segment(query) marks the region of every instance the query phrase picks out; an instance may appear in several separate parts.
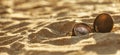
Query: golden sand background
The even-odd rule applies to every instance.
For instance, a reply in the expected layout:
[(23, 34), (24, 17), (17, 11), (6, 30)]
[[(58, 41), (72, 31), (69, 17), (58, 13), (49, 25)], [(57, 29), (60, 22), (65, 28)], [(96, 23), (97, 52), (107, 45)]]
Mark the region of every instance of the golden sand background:
[[(0, 0), (0, 55), (120, 55), (120, 5), (119, 0), (74, 0)], [(111, 33), (91, 33), (86, 35), (80, 36), (69, 36), (71, 35), (72, 27), (73, 27), (75, 23), (82, 23), (80, 22), (86, 23), (92, 26), (94, 20), (97, 15), (101, 13), (108, 13), (113, 17), (114, 21), (114, 27)]]

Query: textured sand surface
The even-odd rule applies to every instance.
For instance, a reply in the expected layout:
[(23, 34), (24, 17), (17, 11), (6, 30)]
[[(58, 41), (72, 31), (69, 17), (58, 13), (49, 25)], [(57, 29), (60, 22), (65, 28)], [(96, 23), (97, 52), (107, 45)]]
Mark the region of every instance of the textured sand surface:
[[(33, 0), (0, 0), (0, 55), (120, 55), (120, 5), (119, 0), (116, 2), (117, 1), (106, 0), (104, 1), (100, 0), (98, 1), (94, 0), (88, 1), (90, 0), (83, 1), (85, 0)], [(86, 35), (78, 36), (71, 36), (72, 30), (73, 27), (75, 23), (86, 23), (92, 27), (93, 22), (96, 16), (101, 13), (108, 13), (113, 17), (114, 21), (114, 26), (112, 32), (108, 33), (90, 33)]]

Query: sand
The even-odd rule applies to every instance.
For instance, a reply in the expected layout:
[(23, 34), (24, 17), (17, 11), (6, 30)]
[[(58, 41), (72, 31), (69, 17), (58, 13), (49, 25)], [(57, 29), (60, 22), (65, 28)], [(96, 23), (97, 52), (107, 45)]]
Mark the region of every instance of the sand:
[[(103, 1), (96, 1), (72, 0), (27, 0), (0, 0), (0, 55), (120, 55), (120, 6), (119, 8), (120, 4), (118, 3), (113, 3), (114, 1), (107, 0)], [(108, 13), (113, 17), (114, 21), (114, 26), (111, 32), (107, 33), (90, 33), (85, 35), (77, 36), (71, 36), (72, 32), (72, 27), (73, 29), (74, 24), (79, 23), (85, 23), (91, 26), (92, 28), (95, 17), (101, 13)], [(118, 2), (120, 0), (116, 1)]]

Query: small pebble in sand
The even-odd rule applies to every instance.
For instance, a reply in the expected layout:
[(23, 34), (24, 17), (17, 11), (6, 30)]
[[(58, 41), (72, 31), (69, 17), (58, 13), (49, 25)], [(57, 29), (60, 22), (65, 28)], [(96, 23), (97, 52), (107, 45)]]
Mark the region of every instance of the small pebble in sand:
[(97, 32), (103, 33), (110, 32), (112, 30), (114, 23), (112, 18), (109, 14), (105, 13), (101, 13), (103, 14), (99, 14), (94, 21), (93, 28), (94, 26), (94, 31)]
[(75, 36), (79, 36), (87, 34), (91, 32), (92, 32), (92, 31), (91, 27), (84, 23), (79, 23), (75, 24), (75, 26), (73, 28), (72, 35)]

